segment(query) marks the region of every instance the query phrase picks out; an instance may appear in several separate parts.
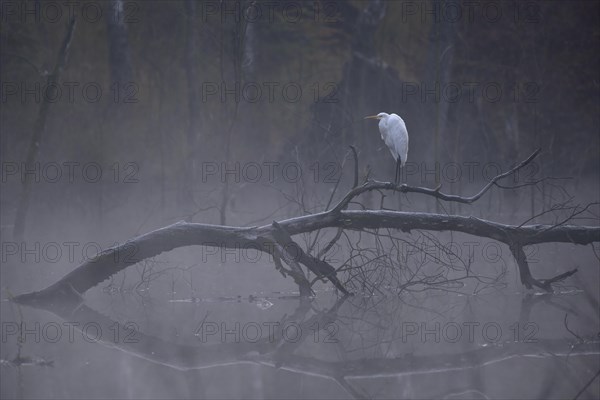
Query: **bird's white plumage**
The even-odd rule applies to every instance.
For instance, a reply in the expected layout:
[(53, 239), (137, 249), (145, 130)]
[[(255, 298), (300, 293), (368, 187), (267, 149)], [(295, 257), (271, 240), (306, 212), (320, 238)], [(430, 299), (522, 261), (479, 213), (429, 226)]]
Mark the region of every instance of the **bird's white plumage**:
[(396, 114), (388, 114), (383, 112), (376, 115), (364, 117), (370, 119), (379, 119), (379, 128), (382, 138), (389, 149), (393, 157), (396, 161), (396, 184), (398, 184), (401, 169), (405, 164), (407, 160), (408, 147), (409, 141), (407, 129), (404, 120)]
[(401, 117), (393, 113), (391, 114), (381, 113), (377, 116), (384, 114), (379, 122), (379, 128), (382, 138), (396, 161), (397, 161), (399, 156), (403, 168), (407, 160), (408, 146), (409, 141), (407, 129), (404, 121)]

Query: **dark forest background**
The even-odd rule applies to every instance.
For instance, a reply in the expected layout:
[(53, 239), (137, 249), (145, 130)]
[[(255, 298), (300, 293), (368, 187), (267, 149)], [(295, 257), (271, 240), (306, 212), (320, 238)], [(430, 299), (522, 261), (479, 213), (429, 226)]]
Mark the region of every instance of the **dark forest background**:
[[(104, 168), (100, 185), (71, 184), (63, 177), (60, 184), (33, 186), (32, 203), (43, 213), (77, 209), (101, 223), (107, 212), (138, 201), (145, 214), (175, 207), (184, 215), (212, 204), (205, 199), (225, 182), (202, 182), (202, 166), (214, 162), (275, 162), (298, 161), (309, 168), (316, 163), (341, 162), (350, 145), (357, 146), (363, 175), (368, 165), (382, 179), (394, 172), (390, 156), (382, 147), (375, 123), (363, 121), (362, 117), (383, 111), (397, 113), (405, 119), (410, 135), (409, 161), (432, 163), (494, 162), (506, 167), (529, 155), (536, 147), (544, 148), (540, 166), (547, 175), (597, 179), (599, 169), (600, 45), (600, 3), (593, 1), (512, 2), (482, 1), (472, 8), (469, 2), (423, 1), (309, 1), (303, 2), (135, 1), (115, 0), (98, 2), (82, 1), (75, 10), (76, 24), (66, 64), (58, 83), (63, 93), (49, 107), (36, 158), (40, 163), (95, 162)], [(24, 1), (2, 1), (1, 56), (2, 104), (1, 117), (1, 156), (3, 164), (24, 162), (44, 99), (44, 92), (69, 26), (68, 9), (62, 7), (62, 16), (54, 21), (48, 1)], [(2, 226), (11, 226), (17, 206), (22, 178), (3, 174)], [(213, 93), (213, 89), (232, 88), (239, 83), (240, 102), (230, 93)], [(103, 91), (97, 102), (91, 101), (96, 86)], [(122, 184), (129, 173), (138, 185)], [(102, 17), (94, 19), (95, 9), (102, 9)], [(66, 82), (74, 88), (71, 100)], [(220, 193), (213, 203), (220, 208)], [(87, 96), (81, 91), (92, 83)], [(234, 187), (226, 196), (236, 197)], [(268, 84), (275, 89), (270, 99)], [(89, 15), (81, 14), (87, 3)], [(430, 90), (439, 86), (438, 96)]]

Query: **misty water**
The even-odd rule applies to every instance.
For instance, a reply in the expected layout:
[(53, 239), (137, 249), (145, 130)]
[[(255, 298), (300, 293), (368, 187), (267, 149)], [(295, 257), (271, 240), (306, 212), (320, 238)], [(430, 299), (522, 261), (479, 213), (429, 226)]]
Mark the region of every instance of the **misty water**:
[[(0, 4), (0, 320), (0, 399), (198, 398), (215, 399), (600, 399), (600, 125), (600, 2), (319, 0), (313, 1), (212, 0), (144, 1), (112, 0), (73, 2), (2, 0)], [(364, 117), (390, 114), (395, 126)], [(402, 166), (399, 186), (392, 184), (398, 162)]]
[[(454, 264), (470, 258), (473, 271), (484, 279), (437, 287), (422, 285), (395, 291), (393, 275), (383, 275), (377, 287), (354, 287), (355, 296), (343, 298), (329, 283), (316, 283), (314, 298), (302, 299), (291, 278), (284, 279), (275, 268), (271, 257), (246, 248), (237, 250), (195, 246), (178, 249), (135, 265), (86, 292), (83, 303), (44, 304), (38, 309), (2, 301), (2, 398), (167, 398), (570, 398), (584, 388), (599, 366), (598, 270), (593, 248), (566, 244), (532, 246), (527, 253), (534, 277), (550, 277), (576, 266), (580, 271), (567, 281), (555, 286), (555, 293), (525, 289), (520, 282), (516, 264), (505, 246), (468, 235), (437, 233), (434, 239), (453, 249)], [(64, 225), (59, 217), (39, 214), (45, 226), (60, 226), (56, 233), (46, 228), (31, 234), (42, 247), (37, 251), (4, 254), (10, 270), (3, 270), (3, 298), (44, 288), (59, 279), (99, 248), (113, 246), (115, 237), (123, 240), (170, 223), (153, 217), (132, 226), (117, 211), (103, 216), (111, 225), (92, 230), (94, 215), (81, 215), (81, 225)], [(436, 270), (448, 255), (429, 242), (424, 244), (421, 232), (400, 233), (397, 237), (422, 244), (419, 251), (409, 246), (397, 269), (415, 265)], [(492, 206), (495, 221), (525, 220), (530, 202), (508, 197), (501, 191), (493, 191), (484, 206), (469, 206), (468, 212), (477, 215)], [(250, 219), (261, 211), (263, 188), (247, 187), (234, 192), (246, 200), (238, 215), (231, 218)], [(411, 200), (407, 195), (401, 202), (404, 210), (435, 208), (435, 202)], [(347, 260), (348, 250), (340, 246), (329, 252), (327, 260), (335, 266)], [(278, 220), (295, 213), (294, 206), (286, 206), (271, 217), (267, 208), (262, 214)], [(592, 384), (581, 394), (582, 398), (598, 397), (598, 384)], [(213, 221), (218, 215), (209, 211), (201, 219)], [(325, 229), (323, 243), (333, 233)], [(76, 238), (69, 253), (68, 238)], [(389, 206), (397, 206), (397, 198), (391, 198)], [(464, 189), (471, 193), (478, 185)]]

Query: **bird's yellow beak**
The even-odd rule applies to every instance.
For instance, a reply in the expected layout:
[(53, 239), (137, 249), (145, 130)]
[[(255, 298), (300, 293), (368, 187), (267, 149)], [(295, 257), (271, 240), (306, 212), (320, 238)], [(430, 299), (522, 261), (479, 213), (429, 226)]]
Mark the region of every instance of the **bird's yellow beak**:
[(380, 119), (378, 115), (373, 115), (371, 116), (367, 116), (363, 118), (365, 119)]

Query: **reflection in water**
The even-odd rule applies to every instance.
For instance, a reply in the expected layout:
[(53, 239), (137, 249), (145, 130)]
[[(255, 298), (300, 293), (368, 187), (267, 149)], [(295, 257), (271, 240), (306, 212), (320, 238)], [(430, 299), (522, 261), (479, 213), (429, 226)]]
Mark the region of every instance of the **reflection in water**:
[[(588, 383), (599, 368), (600, 341), (594, 307), (579, 293), (519, 297), (499, 294), (492, 296), (464, 296), (427, 293), (394, 298), (353, 296), (336, 299), (322, 292), (317, 299), (274, 295), (186, 300), (153, 305), (148, 315), (133, 314), (125, 302), (109, 311), (100, 312), (66, 294), (36, 306), (44, 311), (3, 303), (3, 311), (11, 307), (22, 310), (22, 325), (3, 325), (4, 360), (8, 360), (21, 336), (27, 338), (21, 358), (25, 361), (31, 352), (61, 347), (54, 357), (43, 362), (55, 365), (46, 371), (67, 370), (81, 382), (90, 397), (113, 395), (136, 397), (168, 395), (178, 397), (262, 397), (281, 398), (292, 394), (308, 398), (373, 398), (484, 398), (507, 397), (532, 398), (572, 397)], [(17, 366), (14, 360), (2, 362), (3, 378), (42, 379), (49, 373), (25, 363)], [(104, 380), (114, 366), (126, 363), (127, 390), (93, 385), (94, 373)], [(35, 397), (44, 394), (22, 392), (13, 384), (3, 385), (3, 397)], [(598, 382), (585, 388), (581, 398), (598, 396)], [(43, 313), (38, 326), (30, 324), (30, 313)], [(64, 395), (74, 398), (80, 388), (72, 387)], [(85, 347), (82, 353), (73, 354), (73, 347)], [(50, 344), (59, 329), (64, 335)], [(548, 318), (549, 314), (565, 316), (561, 318)], [(39, 337), (31, 342), (37, 328)], [(49, 312), (59, 318), (48, 319)], [(72, 354), (69, 362), (63, 353)]]

